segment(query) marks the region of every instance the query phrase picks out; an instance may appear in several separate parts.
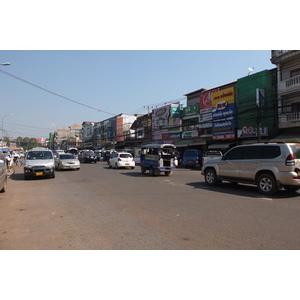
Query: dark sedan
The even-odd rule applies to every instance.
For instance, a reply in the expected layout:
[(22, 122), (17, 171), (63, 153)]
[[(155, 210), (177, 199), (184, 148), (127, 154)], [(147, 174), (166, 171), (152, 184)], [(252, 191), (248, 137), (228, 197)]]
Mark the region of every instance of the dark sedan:
[(85, 152), (81, 153), (78, 157), (79, 161), (85, 163), (97, 163), (97, 155), (96, 157), (95, 153), (91, 152)]

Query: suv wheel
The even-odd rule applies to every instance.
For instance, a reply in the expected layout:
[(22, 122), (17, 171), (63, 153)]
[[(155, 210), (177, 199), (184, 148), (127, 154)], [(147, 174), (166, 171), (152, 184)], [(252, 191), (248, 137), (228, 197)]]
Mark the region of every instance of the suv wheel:
[(214, 169), (207, 169), (205, 172), (205, 181), (208, 185), (212, 185), (212, 186), (217, 184), (217, 177), (216, 173)]
[(275, 193), (277, 190), (276, 180), (275, 180), (274, 176), (273, 176), (269, 174), (263, 174), (259, 176), (257, 182), (257, 187), (260, 193), (267, 195), (271, 195)]

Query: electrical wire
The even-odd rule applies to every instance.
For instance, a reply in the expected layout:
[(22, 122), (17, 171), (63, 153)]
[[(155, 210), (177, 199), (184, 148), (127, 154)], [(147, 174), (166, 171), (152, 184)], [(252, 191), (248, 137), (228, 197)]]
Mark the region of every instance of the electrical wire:
[(3, 73), (3, 74), (18, 80), (22, 82), (30, 85), (44, 91), (56, 96), (74, 103), (103, 113), (109, 114), (115, 116), (116, 114), (111, 113), (85, 104), (75, 100), (69, 98), (61, 95), (57, 93), (51, 91), (38, 85), (28, 81), (10, 73), (0, 69), (0, 72)]

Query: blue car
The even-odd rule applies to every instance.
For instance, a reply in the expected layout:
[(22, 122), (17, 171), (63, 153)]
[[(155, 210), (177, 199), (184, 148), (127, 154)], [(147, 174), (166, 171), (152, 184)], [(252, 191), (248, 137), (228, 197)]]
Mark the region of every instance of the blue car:
[(182, 166), (185, 167), (197, 167), (201, 168), (202, 166), (202, 156), (203, 156), (201, 151), (196, 149), (188, 149), (184, 152), (183, 157)]

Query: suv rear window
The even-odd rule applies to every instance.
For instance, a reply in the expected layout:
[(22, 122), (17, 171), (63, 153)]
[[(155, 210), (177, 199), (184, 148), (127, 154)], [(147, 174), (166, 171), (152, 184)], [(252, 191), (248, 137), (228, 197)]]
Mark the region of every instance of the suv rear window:
[(281, 155), (281, 151), (279, 146), (273, 145), (275, 146), (262, 146), (263, 150), (263, 156), (262, 158), (266, 159), (270, 159), (275, 158)]

